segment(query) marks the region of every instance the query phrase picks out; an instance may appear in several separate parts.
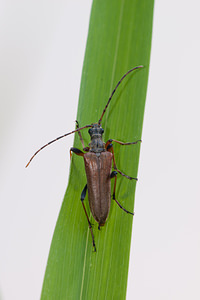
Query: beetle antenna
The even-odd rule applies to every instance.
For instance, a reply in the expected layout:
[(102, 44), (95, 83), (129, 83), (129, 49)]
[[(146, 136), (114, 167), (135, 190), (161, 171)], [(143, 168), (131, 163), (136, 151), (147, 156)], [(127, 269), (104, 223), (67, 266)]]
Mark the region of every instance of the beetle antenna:
[(100, 125), (103, 117), (110, 102), (116, 90), (124, 78), (130, 73), (135, 70), (143, 67), (143, 65), (142, 65), (135, 67), (131, 69), (125, 74), (123, 76), (119, 81), (113, 91), (106, 105), (100, 118), (98, 122), (99, 126)]
[(24, 167), (28, 167), (30, 163), (37, 154), (43, 149), (49, 145), (59, 140), (60, 139), (65, 137), (71, 134), (81, 130), (85, 128), (92, 127), (92, 125), (86, 125), (86, 126), (79, 128), (63, 135), (51, 141), (43, 146), (38, 150), (34, 153), (34, 154), (30, 159), (26, 166)]

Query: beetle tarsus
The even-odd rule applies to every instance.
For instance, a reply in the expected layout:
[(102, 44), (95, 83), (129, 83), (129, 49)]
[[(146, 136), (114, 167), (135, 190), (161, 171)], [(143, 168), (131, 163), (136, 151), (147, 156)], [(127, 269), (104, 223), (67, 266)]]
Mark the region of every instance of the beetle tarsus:
[(128, 179), (133, 180), (139, 181), (138, 180), (138, 178), (131, 177)]

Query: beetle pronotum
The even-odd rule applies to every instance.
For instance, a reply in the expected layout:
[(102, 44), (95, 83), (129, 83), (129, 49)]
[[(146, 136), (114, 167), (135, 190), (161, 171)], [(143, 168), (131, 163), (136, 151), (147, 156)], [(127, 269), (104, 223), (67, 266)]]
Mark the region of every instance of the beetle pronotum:
[[(137, 180), (138, 179), (126, 175), (119, 170), (116, 165), (112, 141), (122, 145), (129, 145), (136, 144), (142, 140), (138, 140), (133, 142), (124, 143), (110, 138), (106, 143), (103, 142), (102, 137), (104, 131), (101, 125), (102, 119), (111, 100), (116, 90), (124, 78), (130, 73), (135, 70), (144, 67), (142, 66), (137, 66), (137, 67), (130, 69), (119, 81), (113, 91), (106, 105), (98, 122), (79, 128), (78, 120), (76, 123), (76, 129), (57, 138), (44, 145), (38, 150), (35, 153), (31, 158), (26, 166), (27, 167), (35, 156), (43, 149), (54, 142), (73, 133), (78, 132), (83, 147), (83, 151), (73, 147), (70, 150), (70, 156), (71, 158), (72, 152), (79, 156), (82, 156), (84, 159), (87, 182), (81, 194), (81, 201), (88, 223), (91, 234), (94, 251), (96, 251), (96, 247), (91, 223), (83, 201), (84, 200), (88, 189), (88, 197), (90, 209), (95, 221), (99, 224), (98, 228), (104, 225), (107, 219), (109, 213), (111, 200), (111, 179), (115, 178), (113, 194), (113, 198), (120, 208), (127, 213), (133, 215), (133, 213), (125, 209), (117, 200), (115, 196), (117, 173), (118, 173), (130, 180)], [(89, 132), (91, 138), (91, 142), (89, 143), (89, 147), (85, 147), (83, 139), (80, 131), (86, 128), (89, 128), (88, 132)], [(112, 172), (112, 161), (114, 170)]]

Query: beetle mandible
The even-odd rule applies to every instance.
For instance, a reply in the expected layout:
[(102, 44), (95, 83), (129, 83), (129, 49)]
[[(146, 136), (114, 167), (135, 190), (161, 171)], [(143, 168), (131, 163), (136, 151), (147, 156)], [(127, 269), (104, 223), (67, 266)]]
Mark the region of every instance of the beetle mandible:
[[(73, 147), (70, 150), (70, 157), (71, 159), (72, 152), (79, 156), (83, 156), (84, 160), (87, 182), (81, 194), (81, 201), (88, 223), (91, 234), (94, 250), (96, 253), (96, 247), (91, 223), (83, 201), (84, 200), (88, 189), (88, 197), (90, 210), (95, 220), (98, 224), (98, 228), (104, 225), (108, 217), (111, 201), (111, 179), (115, 178), (113, 194), (113, 200), (117, 203), (119, 207), (127, 213), (133, 215), (134, 213), (130, 212), (120, 205), (115, 196), (117, 173), (118, 173), (130, 180), (138, 180), (137, 179), (124, 174), (117, 167), (116, 165), (112, 141), (122, 145), (132, 145), (142, 141), (140, 140), (126, 143), (112, 139), (110, 139), (104, 144), (102, 137), (104, 131), (101, 125), (102, 119), (111, 100), (116, 90), (124, 78), (130, 73), (135, 70), (143, 67), (142, 65), (133, 68), (123, 75), (123, 76), (119, 81), (113, 91), (103, 111), (98, 123), (92, 123), (91, 125), (87, 125), (83, 127), (79, 127), (78, 121), (76, 121), (76, 129), (53, 140), (46, 144), (36, 151), (29, 161), (26, 166), (27, 167), (35, 156), (43, 149), (54, 142), (73, 133), (78, 132), (83, 147), (83, 151)], [(91, 142), (89, 143), (89, 147), (85, 147), (83, 139), (80, 131), (86, 128), (89, 128), (88, 133), (90, 134)], [(112, 161), (114, 170), (112, 172)]]

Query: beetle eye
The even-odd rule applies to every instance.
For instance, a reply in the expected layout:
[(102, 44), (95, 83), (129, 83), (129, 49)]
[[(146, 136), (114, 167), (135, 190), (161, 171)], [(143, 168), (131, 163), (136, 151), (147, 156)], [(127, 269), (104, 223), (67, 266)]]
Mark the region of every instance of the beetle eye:
[(88, 131), (89, 134), (91, 135), (92, 132), (91, 127)]
[(104, 133), (104, 129), (102, 127), (100, 131), (101, 133), (102, 135)]

